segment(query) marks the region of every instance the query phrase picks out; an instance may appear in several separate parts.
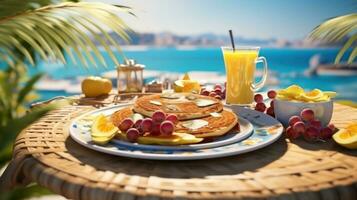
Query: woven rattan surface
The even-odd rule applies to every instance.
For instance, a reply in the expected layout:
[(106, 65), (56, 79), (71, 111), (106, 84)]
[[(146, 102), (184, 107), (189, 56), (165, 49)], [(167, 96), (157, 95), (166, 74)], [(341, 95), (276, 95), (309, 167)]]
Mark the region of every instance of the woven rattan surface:
[[(357, 152), (340, 147), (331, 140), (325, 143), (308, 143), (300, 139), (292, 143), (284, 137), (268, 147), (247, 154), (216, 159), (193, 161), (156, 161), (132, 159), (108, 155), (91, 150), (81, 146), (75, 142), (69, 137), (68, 126), (72, 119), (81, 114), (96, 108), (92, 106), (68, 106), (52, 112), (47, 116), (30, 126), (19, 135), (15, 143), (13, 159), (0, 181), (2, 187), (10, 188), (18, 184), (24, 184), (34, 181), (68, 198), (75, 199), (137, 199), (146, 198), (155, 199), (180, 197), (184, 198), (203, 199), (214, 198), (221, 199), (226, 198), (235, 199), (242, 198), (265, 199), (269, 198), (296, 199), (357, 199)], [(350, 107), (335, 104), (333, 119), (333, 123), (340, 128), (353, 121), (357, 121), (357, 110)], [(111, 105), (111, 100), (105, 100), (105, 106)]]

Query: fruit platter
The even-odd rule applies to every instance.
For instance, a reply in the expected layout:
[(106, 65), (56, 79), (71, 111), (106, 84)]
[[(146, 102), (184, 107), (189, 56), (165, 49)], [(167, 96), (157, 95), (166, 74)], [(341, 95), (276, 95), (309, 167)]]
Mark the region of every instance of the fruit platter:
[(264, 113), (244, 107), (225, 105), (220, 98), (198, 94), (181, 92), (183, 93), (162, 93), (143, 96), (128, 104), (121, 104), (92, 111), (84, 114), (74, 120), (70, 126), (70, 135), (78, 143), (90, 149), (114, 155), (134, 158), (164, 160), (189, 160), (213, 158), (235, 155), (262, 148), (276, 141), (282, 135), (283, 129), (282, 124), (274, 118)]

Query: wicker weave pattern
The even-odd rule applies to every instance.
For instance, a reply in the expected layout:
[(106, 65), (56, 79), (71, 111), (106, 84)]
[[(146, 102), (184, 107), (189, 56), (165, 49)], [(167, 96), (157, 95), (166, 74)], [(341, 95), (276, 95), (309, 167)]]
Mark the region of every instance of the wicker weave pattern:
[[(29, 127), (18, 136), (14, 149), (14, 159), (1, 179), (1, 185), (11, 187), (17, 184), (35, 181), (66, 197), (76, 199), (129, 199), (150, 198), (154, 199), (178, 197), (198, 199), (219, 198), (256, 198), (263, 199), (276, 197), (291, 199), (357, 199), (357, 152), (344, 149), (330, 141), (326, 143), (312, 144), (299, 140), (293, 143), (284, 138), (265, 148), (254, 152), (225, 158), (195, 161), (155, 161), (131, 159), (107, 155), (87, 149), (74, 142), (68, 135), (68, 125), (73, 118), (94, 108), (90, 106), (69, 106), (53, 112)], [(346, 106), (336, 105), (333, 120), (337, 127), (342, 127), (347, 123), (357, 120), (357, 110)]]

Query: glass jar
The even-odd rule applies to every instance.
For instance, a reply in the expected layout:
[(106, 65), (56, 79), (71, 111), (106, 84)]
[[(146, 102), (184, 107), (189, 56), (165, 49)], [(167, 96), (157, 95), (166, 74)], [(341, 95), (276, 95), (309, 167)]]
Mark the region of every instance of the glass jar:
[(117, 82), (118, 94), (123, 93), (134, 93), (138, 92), (141, 93), (143, 89), (143, 71), (146, 65), (136, 64), (135, 60), (131, 59), (126, 59), (124, 64), (120, 64), (117, 68)]

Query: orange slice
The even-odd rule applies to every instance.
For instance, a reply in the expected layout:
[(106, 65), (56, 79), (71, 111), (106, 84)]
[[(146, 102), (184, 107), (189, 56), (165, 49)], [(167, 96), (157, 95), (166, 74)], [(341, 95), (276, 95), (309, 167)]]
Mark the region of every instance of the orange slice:
[(338, 132), (333, 135), (333, 139), (340, 145), (350, 149), (357, 149), (357, 122), (355, 122), (349, 125), (344, 129), (339, 130)]
[(118, 129), (107, 117), (102, 114), (98, 116), (95, 119), (91, 129), (91, 134), (93, 142), (100, 144), (105, 144), (111, 140), (115, 135), (118, 131)]

